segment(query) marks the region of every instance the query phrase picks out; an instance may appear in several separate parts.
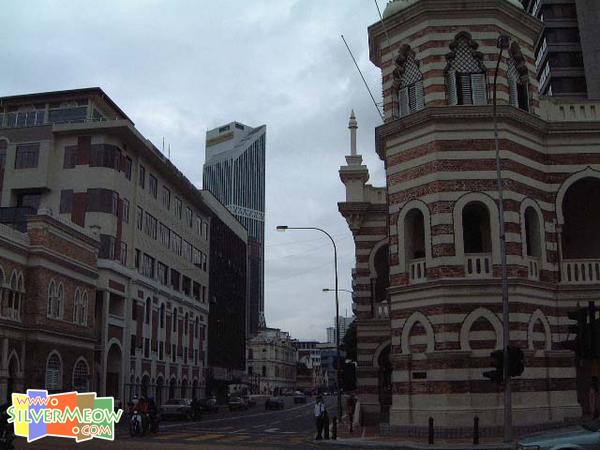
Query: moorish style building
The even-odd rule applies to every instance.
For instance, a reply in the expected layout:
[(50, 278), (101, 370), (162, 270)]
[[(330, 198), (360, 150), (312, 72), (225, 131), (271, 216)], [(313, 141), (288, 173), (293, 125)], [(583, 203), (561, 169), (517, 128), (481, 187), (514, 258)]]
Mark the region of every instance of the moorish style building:
[[(472, 427), (474, 415), (480, 417), (480, 426), (491, 429), (503, 424), (503, 390), (481, 374), (491, 366), (490, 351), (503, 348), (499, 219), (504, 221), (506, 231), (510, 303), (510, 344), (521, 348), (525, 355), (525, 372), (513, 380), (513, 422), (526, 426), (559, 421), (582, 414), (577, 392), (583, 390), (590, 375), (576, 369), (575, 355), (561, 346), (568, 337), (568, 312), (597, 299), (600, 291), (600, 207), (600, 103), (540, 98), (536, 79), (534, 46), (542, 28), (540, 21), (525, 12), (518, 0), (395, 0), (387, 4), (383, 20), (369, 27), (370, 58), (382, 72), (385, 122), (376, 129), (376, 150), (386, 169), (386, 185), (378, 188), (367, 184), (369, 174), (356, 147), (357, 121), (353, 114), (350, 119), (351, 150), (339, 172), (346, 189), (346, 199), (338, 205), (354, 235), (357, 267), (353, 270), (354, 308), (357, 324), (359, 394), (365, 420), (389, 422), (392, 428), (423, 429), (431, 416), (440, 430)], [(510, 48), (504, 52), (498, 73), (498, 128), (504, 192), (504, 217), (499, 218), (492, 108), (494, 72), (498, 56), (497, 39), (501, 33), (511, 38)]]

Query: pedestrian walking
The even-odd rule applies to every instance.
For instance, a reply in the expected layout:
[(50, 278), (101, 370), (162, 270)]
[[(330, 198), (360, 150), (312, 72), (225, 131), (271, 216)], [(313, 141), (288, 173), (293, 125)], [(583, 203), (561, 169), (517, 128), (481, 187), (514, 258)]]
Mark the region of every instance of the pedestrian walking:
[(321, 396), (317, 396), (315, 405), (314, 410), (315, 421), (317, 432), (316, 440), (322, 440), (323, 424), (323, 415), (325, 411), (325, 407), (323, 403), (323, 400)]
[(353, 393), (348, 398), (347, 403), (347, 407), (349, 423), (349, 430), (351, 434), (353, 432), (353, 428), (354, 412), (356, 405), (356, 399)]
[(323, 426), (323, 438), (327, 440), (329, 440), (330, 439), (329, 434), (329, 425), (330, 425), (328, 412), (326, 407), (324, 403), (322, 403), (323, 407), (322, 422), (323, 420), (322, 428)]

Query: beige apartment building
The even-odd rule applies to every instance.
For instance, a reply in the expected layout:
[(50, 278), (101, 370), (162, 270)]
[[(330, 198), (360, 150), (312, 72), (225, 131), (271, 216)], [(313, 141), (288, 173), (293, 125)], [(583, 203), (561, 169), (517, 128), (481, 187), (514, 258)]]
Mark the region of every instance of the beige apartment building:
[(296, 350), (290, 338), (289, 333), (273, 328), (267, 328), (262, 330), (249, 341), (247, 362), (248, 370), (248, 377), (253, 391), (258, 394), (277, 395), (283, 392), (294, 390), (296, 386)]
[[(99, 395), (110, 395), (124, 402), (136, 395), (154, 395), (160, 403), (167, 398), (200, 396), (204, 391), (208, 305), (209, 210), (197, 189), (159, 150), (136, 129), (131, 120), (99, 87), (66, 91), (32, 94), (0, 98), (0, 158), (3, 168), (0, 180), (1, 207), (0, 222), (18, 223), (24, 216), (42, 210), (59, 220), (70, 222), (91, 232), (100, 242), (94, 316), (96, 345), (92, 372)], [(70, 318), (60, 310), (52, 319), (60, 323), (69, 322)]]

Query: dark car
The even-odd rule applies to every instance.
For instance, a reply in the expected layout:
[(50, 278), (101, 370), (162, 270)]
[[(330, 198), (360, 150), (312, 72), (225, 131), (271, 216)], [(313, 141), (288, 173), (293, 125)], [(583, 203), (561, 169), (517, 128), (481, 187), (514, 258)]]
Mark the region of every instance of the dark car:
[(246, 401), (241, 397), (237, 396), (233, 396), (229, 398), (228, 406), (230, 411), (237, 410), (246, 410), (248, 409), (248, 405)]
[(307, 401), (306, 397), (303, 392), (297, 391), (296, 392), (294, 396), (294, 402), (295, 404), (302, 403), (306, 403)]
[(284, 409), (284, 403), (283, 399), (276, 397), (271, 397), (266, 400), (265, 405), (265, 410), (271, 410)]

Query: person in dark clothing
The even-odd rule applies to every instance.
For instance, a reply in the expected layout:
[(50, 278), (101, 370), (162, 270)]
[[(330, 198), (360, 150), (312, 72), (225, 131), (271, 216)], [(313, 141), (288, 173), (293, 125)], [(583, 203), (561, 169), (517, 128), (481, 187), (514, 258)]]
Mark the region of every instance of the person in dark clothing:
[(316, 403), (314, 409), (314, 414), (317, 432), (316, 440), (321, 440), (323, 431), (323, 415), (325, 411), (325, 407), (323, 403), (322, 397), (318, 396), (316, 399)]
[(323, 402), (324, 411), (323, 412), (322, 418), (323, 438), (327, 440), (329, 440), (330, 439), (329, 434), (329, 423), (330, 425), (328, 412)]

